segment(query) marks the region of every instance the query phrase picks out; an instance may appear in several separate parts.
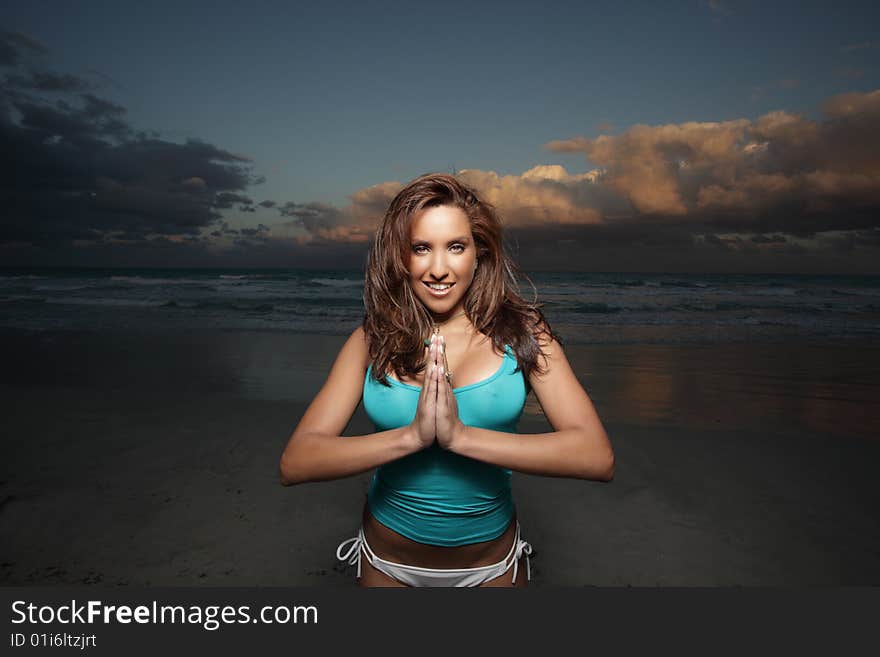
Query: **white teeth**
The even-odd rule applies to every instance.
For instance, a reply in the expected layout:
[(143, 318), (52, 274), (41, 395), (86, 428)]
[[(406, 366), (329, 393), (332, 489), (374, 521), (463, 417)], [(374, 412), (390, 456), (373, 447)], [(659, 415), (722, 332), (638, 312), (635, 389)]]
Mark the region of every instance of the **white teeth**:
[(430, 283), (427, 285), (433, 289), (440, 291), (447, 289), (452, 286), (450, 285), (452, 284), (430, 284)]

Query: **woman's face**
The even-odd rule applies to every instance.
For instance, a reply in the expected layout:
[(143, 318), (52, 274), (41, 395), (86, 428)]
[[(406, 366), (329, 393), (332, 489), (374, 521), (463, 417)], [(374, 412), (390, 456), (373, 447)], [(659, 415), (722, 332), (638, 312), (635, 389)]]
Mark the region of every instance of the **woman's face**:
[(459, 207), (445, 205), (429, 207), (413, 217), (410, 232), (410, 248), (408, 266), (410, 273), (410, 284), (417, 297), (439, 320), (456, 315), (463, 309), (464, 297), (475, 275), (476, 248), (467, 215)]

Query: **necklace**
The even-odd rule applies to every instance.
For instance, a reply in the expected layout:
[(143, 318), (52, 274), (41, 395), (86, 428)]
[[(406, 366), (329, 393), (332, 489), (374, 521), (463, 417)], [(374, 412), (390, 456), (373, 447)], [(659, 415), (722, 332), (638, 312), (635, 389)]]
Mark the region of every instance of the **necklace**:
[[(461, 312), (450, 318), (443, 324), (447, 324), (458, 317), (464, 315), (466, 311), (461, 311)], [(433, 325), (433, 334), (439, 334), (440, 329), (441, 325), (435, 322)]]
[[(452, 377), (452, 372), (449, 370), (444, 343), (441, 348), (441, 352), (443, 360), (444, 371), (444, 375), (448, 383), (451, 385)], [(439, 336), (441, 325), (433, 322), (433, 334)], [(445, 323), (447, 323), (460, 316), (465, 314), (465, 310), (448, 319)], [(424, 342), (425, 346), (430, 346), (430, 340), (425, 338)]]

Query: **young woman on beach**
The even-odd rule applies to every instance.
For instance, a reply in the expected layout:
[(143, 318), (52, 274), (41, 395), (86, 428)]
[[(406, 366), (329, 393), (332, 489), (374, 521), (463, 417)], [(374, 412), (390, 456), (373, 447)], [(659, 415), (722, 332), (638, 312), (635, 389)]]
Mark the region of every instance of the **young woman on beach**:
[[(357, 565), (360, 586), (527, 586), (531, 546), (521, 538), (510, 486), (511, 470), (532, 474), (610, 481), (614, 474), (614, 457), (610, 442), (589, 398), (572, 371), (559, 341), (536, 304), (527, 303), (516, 291), (515, 265), (503, 251), (501, 223), (494, 209), (453, 176), (429, 173), (410, 182), (392, 201), (379, 228), (368, 258), (364, 291), (365, 319), (342, 346), (324, 385), (299, 422), (280, 459), (280, 474), (283, 485), (345, 477), (375, 468), (358, 534), (339, 545), (336, 558)], [(554, 432), (539, 434), (518, 434), (515, 429), (529, 390), (533, 390)], [(341, 437), (361, 399), (377, 433)]]

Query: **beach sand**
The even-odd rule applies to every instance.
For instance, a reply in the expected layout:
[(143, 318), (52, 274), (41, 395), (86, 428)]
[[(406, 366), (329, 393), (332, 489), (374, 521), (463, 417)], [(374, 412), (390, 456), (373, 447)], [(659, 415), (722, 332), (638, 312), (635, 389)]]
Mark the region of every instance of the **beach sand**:
[[(4, 434), (0, 456), (0, 578), (3, 585), (292, 586), (354, 586), (354, 569), (336, 562), (336, 545), (356, 532), (371, 472), (338, 481), (282, 487), (278, 477), (278, 458), (302, 413), (321, 384), (345, 336), (308, 336), (266, 332), (108, 333), (3, 331), (0, 343)], [(513, 487), (524, 538), (535, 547), (532, 586), (827, 586), (880, 584), (880, 495), (877, 390), (880, 348), (864, 344), (742, 344), (710, 345), (572, 345), (565, 348), (573, 367), (591, 396), (615, 448), (618, 473), (611, 484), (514, 474)], [(531, 398), (519, 432), (536, 433), (551, 430)], [(372, 425), (359, 407), (345, 435), (371, 433)]]

